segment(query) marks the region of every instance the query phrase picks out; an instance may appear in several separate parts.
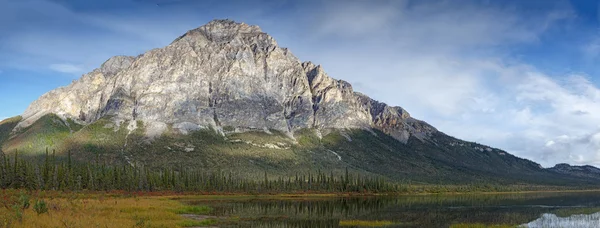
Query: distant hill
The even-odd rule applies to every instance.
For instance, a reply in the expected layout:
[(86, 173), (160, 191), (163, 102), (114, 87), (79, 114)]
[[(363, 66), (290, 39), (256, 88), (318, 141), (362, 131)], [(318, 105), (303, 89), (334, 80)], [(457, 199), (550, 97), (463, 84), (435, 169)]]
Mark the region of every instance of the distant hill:
[(583, 166), (572, 166), (568, 164), (563, 163), (559, 164), (558, 164), (548, 170), (558, 173), (574, 176), (587, 178), (596, 179), (600, 180), (600, 169), (596, 167), (587, 165)]

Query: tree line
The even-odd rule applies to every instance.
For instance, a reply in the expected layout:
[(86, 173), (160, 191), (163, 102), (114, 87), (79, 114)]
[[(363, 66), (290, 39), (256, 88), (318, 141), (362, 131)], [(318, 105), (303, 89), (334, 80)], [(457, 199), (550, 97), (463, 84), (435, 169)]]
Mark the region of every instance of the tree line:
[(332, 173), (317, 172), (296, 175), (292, 177), (269, 177), (265, 171), (264, 178), (253, 179), (241, 178), (226, 172), (209, 172), (198, 169), (182, 167), (178, 169), (166, 168), (150, 169), (146, 167), (128, 164), (120, 165), (108, 165), (97, 161), (85, 162), (73, 162), (70, 151), (66, 159), (57, 160), (55, 153), (50, 154), (47, 149), (43, 161), (21, 157), (17, 151), (12, 155), (3, 155), (0, 164), (0, 188), (5, 189), (9, 188), (35, 190), (65, 190), (76, 191), (80, 190), (103, 191), (121, 190), (128, 191), (156, 191), (205, 192), (243, 192), (247, 193), (290, 192), (312, 191), (317, 192), (354, 192), (358, 193), (397, 192), (403, 189), (400, 185), (388, 182), (382, 178), (363, 176), (350, 173), (346, 170), (344, 174), (337, 176)]

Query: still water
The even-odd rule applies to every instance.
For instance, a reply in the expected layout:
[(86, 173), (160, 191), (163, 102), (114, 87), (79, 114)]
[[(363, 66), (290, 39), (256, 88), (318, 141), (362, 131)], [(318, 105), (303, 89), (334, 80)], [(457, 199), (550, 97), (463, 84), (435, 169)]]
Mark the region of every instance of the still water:
[(515, 194), (457, 195), (448, 196), (432, 195), (425, 196), (367, 197), (355, 197), (333, 198), (329, 197), (313, 198), (291, 198), (277, 199), (259, 198), (190, 201), (185, 203), (200, 205), (209, 205), (215, 209), (211, 214), (227, 222), (220, 227), (358, 227), (513, 227), (600, 227), (600, 192), (586, 192), (584, 193), (537, 193)]

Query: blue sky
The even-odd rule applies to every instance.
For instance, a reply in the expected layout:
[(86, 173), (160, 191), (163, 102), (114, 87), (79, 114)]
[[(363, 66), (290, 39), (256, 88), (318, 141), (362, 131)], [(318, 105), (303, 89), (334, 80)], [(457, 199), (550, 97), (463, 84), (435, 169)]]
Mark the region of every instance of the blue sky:
[(356, 90), (392, 105), (402, 106), (415, 117), (429, 122), (440, 130), (457, 137), (497, 147), (548, 166), (560, 163), (600, 165), (600, 26), (599, 1), (536, 0), (490, 1), (447, 0), (339, 1), (210, 1), (188, 0), (0, 0), (0, 119), (21, 114), (31, 102), (47, 91), (70, 83), (114, 55), (137, 55), (151, 49), (165, 46), (181, 34), (217, 18), (227, 18), (259, 26), (303, 61), (309, 60), (322, 65), (330, 76), (351, 82)]

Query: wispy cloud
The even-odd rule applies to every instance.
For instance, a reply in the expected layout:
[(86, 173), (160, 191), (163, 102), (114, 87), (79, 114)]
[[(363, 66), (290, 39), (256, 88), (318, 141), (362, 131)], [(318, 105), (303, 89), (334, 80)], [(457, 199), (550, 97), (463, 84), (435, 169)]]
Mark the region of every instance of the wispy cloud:
[(592, 60), (596, 60), (596, 59), (600, 54), (600, 35), (596, 35), (590, 39), (583, 45), (581, 46), (581, 50), (584, 55), (589, 59)]
[(79, 66), (71, 64), (52, 64), (48, 67), (51, 69), (55, 71), (63, 73), (76, 74), (84, 73), (86, 71), (80, 66)]
[[(159, 14), (159, 9), (149, 7), (155, 4), (139, 4), (143, 6), (150, 5), (136, 9), (135, 14), (131, 15), (127, 12), (95, 12), (77, 11), (72, 8), (54, 1), (40, 0), (30, 0), (26, 1), (9, 1), (5, 7), (0, 8), (0, 16), (3, 20), (0, 24), (0, 29), (12, 32), (0, 35), (0, 66), (24, 69), (49, 69), (69, 73), (80, 73), (84, 71), (90, 71), (110, 57), (116, 55), (136, 55), (148, 50), (165, 45), (188, 29), (199, 26), (203, 21), (191, 20), (187, 15), (164, 18), (152, 16)], [(32, 22), (25, 26), (20, 26), (25, 19)]]
[(334, 1), (319, 10), (313, 22), (319, 32), (318, 35), (336, 35), (344, 39), (354, 39), (350, 35), (360, 35), (360, 39), (366, 40), (385, 41), (382, 45), (408, 48), (407, 53), (417, 49), (424, 51), (463, 50), (467, 48), (485, 47), (489, 48), (498, 45), (504, 47), (511, 44), (538, 41), (539, 35), (556, 22), (566, 19), (576, 17), (567, 3), (561, 4), (557, 1), (548, 4), (552, 8), (542, 13), (531, 13), (525, 10), (518, 10), (513, 7), (504, 7), (500, 5), (484, 4), (477, 1), (463, 1), (459, 4), (449, 1), (378, 1), (378, 5), (363, 1), (348, 1), (344, 4)]

